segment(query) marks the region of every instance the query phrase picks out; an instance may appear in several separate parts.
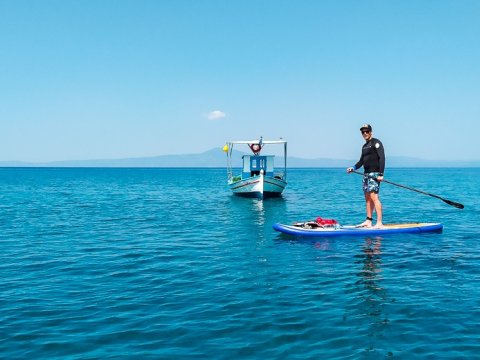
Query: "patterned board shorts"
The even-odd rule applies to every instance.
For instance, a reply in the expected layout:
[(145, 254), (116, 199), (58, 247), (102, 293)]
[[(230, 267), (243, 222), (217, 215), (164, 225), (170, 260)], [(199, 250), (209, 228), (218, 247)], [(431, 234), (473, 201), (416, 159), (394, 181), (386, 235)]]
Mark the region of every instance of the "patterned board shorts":
[(370, 192), (377, 193), (378, 195), (380, 188), (380, 182), (375, 178), (380, 175), (379, 174), (378, 172), (370, 172), (372, 173), (368, 173), (364, 174), (363, 181), (363, 191), (367, 193), (372, 193)]

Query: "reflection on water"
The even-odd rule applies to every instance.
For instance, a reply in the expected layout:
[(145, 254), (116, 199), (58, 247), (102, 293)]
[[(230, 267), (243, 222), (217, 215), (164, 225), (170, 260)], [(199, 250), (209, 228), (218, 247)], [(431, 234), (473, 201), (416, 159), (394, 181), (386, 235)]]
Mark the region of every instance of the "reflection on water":
[(382, 278), (381, 277), (382, 270), (381, 265), (382, 264), (381, 257), (381, 243), (382, 239), (379, 237), (374, 238), (366, 238), (362, 246), (362, 254), (357, 257), (358, 259), (357, 263), (363, 264), (359, 274), (362, 279), (356, 282), (364, 285), (365, 289), (369, 290), (368, 296), (372, 298), (378, 296), (380, 291), (383, 290), (379, 282)]
[(270, 198), (261, 200), (262, 199), (242, 197), (231, 195), (229, 200), (230, 204), (228, 208), (230, 217), (236, 224), (238, 228), (242, 233), (247, 229), (246, 233), (251, 231), (250, 237), (252, 236), (263, 241), (267, 239), (266, 235), (273, 231), (272, 228), (272, 224), (279, 221), (284, 216), (286, 209), (286, 203), (283, 197)]
[(389, 322), (385, 307), (388, 300), (386, 289), (382, 285), (383, 276), (382, 261), (382, 238), (378, 237), (370, 238), (364, 240), (359, 254), (355, 256), (355, 264), (358, 264), (357, 280), (355, 281), (354, 292), (354, 307), (357, 320), (361, 322), (368, 334), (370, 343), (367, 349), (370, 352), (379, 346), (374, 344), (380, 339), (386, 338), (385, 332)]
[(255, 223), (256, 224), (260, 226), (264, 225), (265, 223), (265, 216), (264, 201), (262, 200), (257, 199), (253, 199), (251, 204), (252, 208), (252, 212), (254, 212), (257, 216)]
[(273, 223), (277, 222), (285, 216), (286, 207), (286, 203), (283, 197), (270, 198), (261, 200), (261, 199), (236, 196), (232, 194), (229, 199), (230, 203), (228, 209), (232, 212), (232, 216), (236, 216), (243, 221), (247, 221), (250, 224), (254, 224), (262, 227), (266, 225), (270, 228)]
[(262, 227), (265, 223), (265, 207), (263, 201), (255, 198), (237, 197), (239, 196), (232, 195), (231, 198), (232, 212), (232, 216), (236, 218), (238, 222), (239, 221), (245, 222), (246, 220), (248, 224), (254, 224)]

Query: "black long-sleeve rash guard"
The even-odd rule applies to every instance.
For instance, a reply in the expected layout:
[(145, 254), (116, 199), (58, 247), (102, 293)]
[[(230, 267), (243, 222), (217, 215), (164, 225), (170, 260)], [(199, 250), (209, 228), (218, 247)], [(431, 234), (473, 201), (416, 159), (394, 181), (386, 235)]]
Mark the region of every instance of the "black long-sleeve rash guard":
[(385, 156), (383, 144), (382, 145), (381, 141), (375, 138), (372, 138), (364, 144), (362, 148), (362, 153), (359, 161), (355, 165), (355, 169), (358, 169), (363, 166), (365, 173), (377, 172), (383, 175), (385, 167)]

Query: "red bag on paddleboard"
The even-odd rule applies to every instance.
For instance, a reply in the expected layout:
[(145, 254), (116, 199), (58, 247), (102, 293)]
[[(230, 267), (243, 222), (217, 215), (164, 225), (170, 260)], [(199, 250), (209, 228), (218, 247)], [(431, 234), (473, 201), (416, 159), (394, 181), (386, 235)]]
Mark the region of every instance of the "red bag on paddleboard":
[(339, 223), (336, 220), (332, 219), (324, 219), (320, 217), (317, 217), (316, 222), (318, 225), (325, 226), (333, 226), (337, 224)]

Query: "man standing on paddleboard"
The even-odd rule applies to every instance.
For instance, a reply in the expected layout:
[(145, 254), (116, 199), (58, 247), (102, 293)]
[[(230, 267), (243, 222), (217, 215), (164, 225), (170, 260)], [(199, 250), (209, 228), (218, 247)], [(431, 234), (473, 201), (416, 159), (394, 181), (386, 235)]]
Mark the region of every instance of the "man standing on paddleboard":
[(347, 168), (347, 174), (362, 167), (364, 168), (363, 184), (363, 188), (366, 204), (366, 211), (367, 215), (366, 220), (358, 227), (371, 227), (373, 219), (372, 217), (374, 209), (377, 215), (377, 220), (375, 228), (383, 228), (382, 215), (382, 205), (379, 198), (380, 183), (383, 179), (385, 164), (385, 156), (383, 144), (377, 139), (373, 137), (371, 125), (365, 124), (360, 129), (362, 135), (366, 143), (362, 146), (362, 153), (359, 161), (352, 167)]

